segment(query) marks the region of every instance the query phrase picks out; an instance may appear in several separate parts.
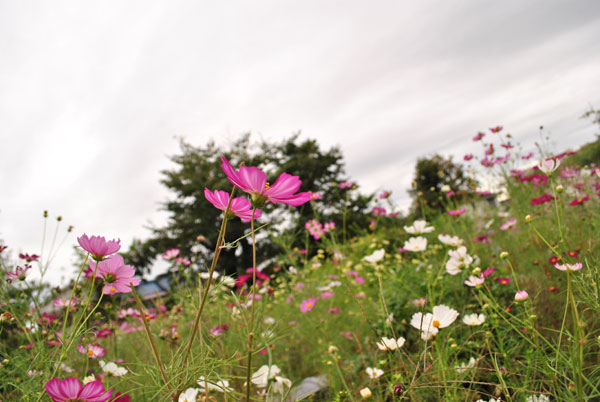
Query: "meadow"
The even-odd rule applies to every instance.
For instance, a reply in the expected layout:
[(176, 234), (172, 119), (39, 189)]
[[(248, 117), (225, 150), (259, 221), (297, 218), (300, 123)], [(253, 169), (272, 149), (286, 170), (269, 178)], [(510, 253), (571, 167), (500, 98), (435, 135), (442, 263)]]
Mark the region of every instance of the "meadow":
[[(15, 245), (0, 243), (0, 401), (302, 401), (583, 401), (600, 399), (600, 337), (599, 224), (600, 168), (592, 163), (581, 164), (576, 153), (518, 152), (500, 126), (471, 138), (482, 143), (482, 154), (462, 157), (495, 184), (493, 190), (471, 189), (466, 195), (444, 185), (434, 189), (441, 208), (432, 208), (415, 196), (416, 209), (407, 216), (398, 214), (389, 192), (378, 193), (370, 211), (370, 224), (356, 236), (348, 237), (341, 222), (325, 222), (315, 215), (299, 235), (307, 247), (292, 247), (290, 238), (279, 238), (280, 252), (267, 264), (259, 260), (237, 277), (224, 275), (219, 260), (220, 252), (241, 240), (228, 237), (227, 222), (241, 219), (248, 226), (243, 242), (259, 243), (266, 233), (260, 211), (267, 203), (286, 204), (291, 208), (320, 201), (320, 193), (299, 192), (303, 178), (286, 174), (268, 179), (259, 166), (233, 166), (223, 157), (221, 175), (229, 180), (229, 188), (205, 189), (206, 202), (223, 211), (221, 228), (210, 266), (200, 269), (191, 257), (174, 248), (163, 250), (162, 258), (172, 266), (172, 292), (141, 298), (135, 288), (142, 282), (120, 254), (120, 241), (103, 238), (102, 234), (78, 233), (81, 263), (69, 288), (49, 289), (28, 280), (28, 271), (48, 269), (39, 254), (21, 254), (18, 259), (6, 256)], [(353, 182), (336, 184), (352, 193)]]

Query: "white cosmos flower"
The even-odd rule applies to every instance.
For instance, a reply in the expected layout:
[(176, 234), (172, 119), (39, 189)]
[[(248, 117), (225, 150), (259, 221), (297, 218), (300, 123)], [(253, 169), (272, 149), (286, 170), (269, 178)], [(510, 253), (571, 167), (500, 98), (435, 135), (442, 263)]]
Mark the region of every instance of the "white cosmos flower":
[(467, 248), (463, 246), (455, 250), (449, 250), (448, 253), (450, 257), (446, 264), (446, 271), (451, 275), (455, 275), (461, 272), (462, 269), (468, 268), (473, 261), (473, 257), (467, 254)]
[(275, 381), (272, 385), (272, 388), (273, 392), (281, 394), (285, 394), (292, 384), (290, 380), (286, 378), (278, 376), (275, 377)]
[(424, 220), (418, 220), (414, 221), (412, 226), (404, 226), (404, 230), (408, 233), (413, 234), (419, 234), (432, 232), (435, 228), (431, 226), (426, 226), (429, 224)]
[(455, 367), (456, 371), (460, 374), (461, 374), (470, 369), (474, 367), (476, 363), (476, 359), (473, 357), (471, 357), (468, 363), (462, 362), (459, 366)]
[(526, 398), (526, 402), (550, 402), (550, 400), (548, 396), (546, 395), (531, 395)]
[(557, 169), (560, 165), (560, 160), (556, 159), (548, 158), (549, 159), (540, 160), (538, 164), (539, 169), (544, 173), (547, 175), (549, 175)]
[(204, 376), (200, 376), (199, 380), (197, 382), (200, 387), (199, 391), (205, 393), (206, 391), (215, 390), (222, 393), (227, 392), (231, 392), (232, 390), (227, 380), (220, 380), (216, 382), (212, 382), (211, 380), (205, 381)]
[(122, 376), (128, 373), (128, 371), (126, 368), (117, 366), (114, 362), (110, 362), (106, 363), (102, 360), (100, 360), (98, 364), (102, 367), (101, 368), (105, 373), (110, 374), (114, 376)]
[(342, 283), (339, 281), (331, 281), (328, 285), (320, 287), (317, 287), (317, 290), (322, 292), (325, 291), (329, 291), (333, 288), (336, 287), (341, 286)]
[(380, 261), (384, 258), (385, 252), (386, 251), (382, 248), (375, 251), (371, 254), (367, 256), (364, 257), (364, 260), (371, 263), (375, 263)]
[(438, 234), (438, 239), (441, 243), (454, 247), (459, 247), (459, 246), (463, 245), (464, 241), (460, 238), (457, 236), (452, 236), (444, 234), (440, 234), (439, 236)]
[(432, 313), (428, 313), (424, 314), (420, 312), (414, 314), (411, 319), (411, 326), (421, 331), (421, 337), (425, 340), (430, 339), (439, 332), (439, 328), (444, 328), (449, 326), (455, 321), (459, 314), (456, 310), (444, 305), (439, 305), (434, 307), (433, 308)]
[(181, 393), (179, 397), (178, 402), (196, 402), (197, 400), (197, 395), (199, 391), (199, 389), (195, 388), (189, 388), (185, 390), (185, 391)]
[(424, 251), (427, 247), (427, 239), (423, 237), (419, 236), (420, 237), (412, 237), (406, 241), (405, 242), (403, 248), (406, 250), (415, 252)]
[(251, 382), (255, 384), (259, 388), (266, 388), (269, 380), (274, 378), (279, 375), (281, 370), (275, 365), (267, 366), (269, 365), (263, 365), (252, 375)]
[(405, 342), (405, 338), (401, 337), (397, 339), (382, 337), (381, 341), (377, 343), (378, 348), (383, 351), (390, 351), (395, 350), (403, 346)]
[(463, 318), (463, 323), (470, 326), (477, 326), (483, 324), (485, 321), (485, 315), (481, 314), (478, 315), (474, 313), (474, 314), (465, 315)]
[[(210, 277), (210, 272), (201, 272), (199, 275), (201, 279), (206, 280), (208, 280)], [(220, 273), (216, 271), (214, 271), (212, 277), (214, 279), (218, 278), (220, 275)]]
[(369, 377), (369, 378), (374, 379), (379, 377), (384, 374), (384, 371), (378, 368), (373, 368), (369, 367), (365, 370)]

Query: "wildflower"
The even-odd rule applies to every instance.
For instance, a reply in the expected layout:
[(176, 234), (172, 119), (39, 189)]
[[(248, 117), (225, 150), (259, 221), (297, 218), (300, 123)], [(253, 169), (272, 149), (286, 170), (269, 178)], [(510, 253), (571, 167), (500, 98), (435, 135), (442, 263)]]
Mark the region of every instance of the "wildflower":
[(576, 271), (581, 270), (583, 266), (581, 262), (578, 262), (574, 264), (567, 264), (569, 263), (561, 264), (555, 264), (554, 267), (559, 270), (564, 271)]
[(370, 389), (367, 387), (363, 388), (359, 391), (359, 392), (361, 396), (363, 399), (367, 399), (371, 397), (372, 397), (372, 393)]
[(525, 221), (528, 223), (530, 223), (533, 219), (531, 215), (529, 214), (525, 216)]
[(348, 188), (352, 188), (354, 185), (354, 183), (348, 181), (344, 181), (339, 184), (339, 188), (341, 189)]
[(383, 370), (382, 370), (378, 368), (373, 368), (369, 367), (365, 370), (370, 379), (375, 379), (379, 377), (384, 374)]
[(392, 193), (392, 191), (384, 191), (380, 194), (379, 198), (381, 199), (385, 199), (389, 198), (389, 197)]
[(509, 254), (508, 252), (504, 251), (502, 252), (501, 252), (499, 257), (502, 259), (504, 259), (508, 258)]
[(189, 388), (182, 392), (179, 396), (178, 402), (196, 402), (199, 389), (195, 388)]
[(187, 266), (191, 265), (191, 261), (186, 257), (178, 257), (180, 258), (176, 258), (175, 261), (176, 264), (180, 264), (186, 266)]
[(479, 277), (472, 275), (469, 276), (469, 279), (464, 281), (465, 285), (472, 287), (475, 287), (481, 285), (485, 280), (483, 274), (482, 275), (481, 273)]
[(554, 198), (552, 195), (544, 193), (543, 195), (537, 198), (532, 198), (530, 202), (530, 205), (533, 206), (542, 204), (547, 203), (553, 200)]
[(422, 251), (424, 251), (427, 247), (427, 239), (423, 237), (419, 236), (420, 237), (411, 237), (409, 240), (405, 241), (403, 248), (409, 251), (417, 252)]
[(36, 261), (39, 259), (39, 256), (35, 254), (30, 255), (27, 253), (21, 253), (20, 252), (19, 257), (29, 263), (29, 262)]
[(464, 161), (469, 161), (474, 158), (473, 154), (469, 153), (470, 154), (465, 154), (463, 158)]
[(68, 298), (64, 299), (60, 297), (59, 297), (55, 299), (54, 298), (53, 305), (55, 307), (67, 307), (70, 303), (71, 307), (74, 307), (76, 305), (76, 301), (75, 298), (69, 300)]
[(510, 283), (510, 278), (504, 277), (502, 278), (497, 278), (497, 282), (502, 285), (506, 285)]
[(372, 215), (375, 217), (382, 217), (387, 215), (387, 213), (386, 209), (381, 207), (375, 206), (372, 210)]
[[(225, 211), (229, 203), (229, 208), (227, 217), (228, 219), (234, 216), (239, 217), (244, 222), (249, 222), (253, 217), (252, 205), (248, 199), (241, 197), (232, 198), (231, 203), (229, 202), (230, 194), (224, 191), (219, 190), (215, 190), (212, 192), (206, 187), (204, 191), (205, 198), (216, 208)], [(260, 218), (261, 212), (258, 208), (254, 213), (254, 219)]]
[(451, 275), (455, 275), (459, 273), (463, 268), (468, 268), (473, 261), (473, 257), (468, 254), (466, 247), (462, 246), (455, 250), (449, 250), (448, 253), (450, 257), (446, 264), (446, 271)]
[(578, 205), (582, 205), (582, 204), (590, 199), (589, 195), (585, 195), (584, 197), (574, 199), (574, 200), (569, 203), (569, 205), (574, 206)]
[(305, 192), (294, 194), (300, 188), (301, 182), (298, 176), (290, 175), (286, 173), (282, 173), (276, 180), (273, 185), (268, 185), (265, 173), (256, 167), (251, 167), (241, 166), (239, 171), (234, 170), (230, 163), (222, 156), (222, 168), (231, 183), (242, 190), (251, 194), (252, 202), (254, 206), (262, 206), (265, 202), (280, 203), (284, 203), (294, 206), (298, 206), (308, 202), (311, 198), (311, 193)]
[(501, 126), (497, 126), (495, 127), (489, 128), (490, 132), (495, 133), (501, 132), (500, 131), (504, 128)]
[(476, 363), (476, 359), (473, 357), (471, 357), (468, 363), (462, 362), (459, 366), (455, 367), (455, 370), (460, 374), (461, 374), (470, 369), (474, 367)]
[(474, 238), (473, 239), (474, 242), (479, 242), (484, 244), (488, 244), (492, 242), (491, 241), (489, 237), (485, 235), (481, 235)]
[(510, 219), (499, 227), (500, 230), (506, 230), (510, 228), (516, 224), (518, 220), (516, 219)]
[(338, 307), (334, 306), (335, 307), (328, 308), (327, 312), (331, 315), (335, 314), (339, 314), (340, 311)]
[(12, 282), (17, 280), (22, 281), (24, 281), (26, 277), (27, 273), (28, 270), (31, 269), (31, 265), (27, 264), (23, 267), (19, 267), (19, 265), (14, 272), (6, 272), (7, 277), (8, 276), (6, 280), (9, 282)]
[(418, 220), (414, 221), (412, 226), (404, 226), (404, 230), (408, 233), (413, 234), (419, 234), (432, 232), (435, 228), (432, 226), (426, 226), (429, 224), (424, 220)]
[(452, 236), (444, 234), (440, 234), (439, 236), (438, 234), (438, 240), (444, 244), (455, 247), (458, 247), (460, 246), (465, 242), (457, 236)]
[(176, 248), (171, 248), (173, 249), (168, 249), (163, 253), (162, 258), (166, 260), (170, 260), (175, 258), (179, 255), (180, 251), (180, 249)]
[(547, 175), (551, 175), (560, 165), (560, 160), (552, 158), (546, 158), (548, 159), (541, 160), (538, 162), (538, 166), (539, 170), (540, 170)]
[(272, 385), (272, 388), (273, 392), (281, 394), (285, 394), (289, 388), (291, 388), (292, 383), (289, 379), (279, 376), (275, 376), (275, 380)]
[[(206, 381), (202, 375), (197, 382), (200, 387), (199, 391), (205, 393), (211, 390), (215, 390), (222, 393), (229, 392), (233, 390), (230, 386), (229, 382), (226, 380), (220, 380), (216, 382), (211, 382), (210, 380)], [(276, 365), (271, 367), (277, 367)], [(254, 380), (251, 381), (254, 382)]]
[(109, 362), (107, 363), (102, 360), (99, 360), (99, 364), (102, 370), (103, 371), (108, 374), (119, 377), (124, 375), (128, 373), (127, 369), (123, 367), (117, 366), (117, 364), (113, 362)]
[(255, 384), (259, 388), (265, 388), (268, 384), (268, 380), (275, 378), (279, 374), (281, 370), (275, 365), (267, 366), (269, 365), (263, 365), (252, 375), (251, 382)]
[(451, 210), (447, 212), (449, 214), (447, 215), (456, 216), (461, 215), (465, 213), (466, 211), (466, 209), (464, 208), (461, 209)]
[(403, 346), (405, 342), (405, 338), (401, 337), (397, 339), (382, 337), (381, 341), (377, 342), (377, 346), (380, 350), (385, 351), (392, 351), (402, 347)]
[(473, 136), (473, 141), (479, 141), (486, 135), (482, 132), (478, 132), (478, 133), (474, 138)]
[(426, 305), (427, 299), (424, 297), (420, 297), (422, 298), (417, 298), (412, 300), (413, 305), (416, 307), (422, 307)]
[(53, 378), (46, 383), (45, 388), (47, 394), (51, 397), (54, 402), (69, 402), (73, 401), (84, 402), (104, 402), (109, 400), (112, 395), (112, 390), (105, 391), (102, 381), (92, 381), (83, 386), (77, 378), (70, 377), (62, 380), (55, 378)]
[(315, 304), (318, 300), (317, 298), (309, 298), (309, 299), (302, 301), (300, 308), (301, 312), (305, 313), (313, 309), (313, 308)]
[(380, 261), (384, 258), (385, 254), (385, 249), (382, 248), (375, 251), (371, 254), (367, 256), (364, 257), (364, 260), (371, 263), (376, 263)]
[(478, 314), (468, 314), (470, 315), (465, 315), (463, 318), (463, 323), (470, 326), (478, 326), (484, 323), (485, 321), (485, 316), (482, 314), (476, 315)]
[(106, 257), (110, 255), (114, 254), (120, 250), (120, 239), (116, 240), (106, 241), (105, 237), (101, 236), (93, 236), (89, 237), (84, 233), (81, 237), (77, 238), (78, 242), (82, 248), (90, 254), (95, 261), (102, 261)]
[(542, 394), (540, 395), (532, 395), (527, 397), (525, 402), (550, 402), (550, 400), (548, 396)]
[(520, 290), (522, 291), (517, 291), (514, 298), (515, 298), (515, 301), (519, 302), (528, 299), (529, 296), (526, 290)]
[(105, 350), (102, 346), (89, 344), (85, 348), (82, 344), (78, 346), (78, 351), (83, 354), (85, 354), (90, 358), (96, 358), (103, 357), (105, 354)]
[(130, 265), (125, 265), (122, 257), (118, 255), (114, 255), (96, 263), (90, 261), (90, 267), (97, 265), (97, 272), (99, 277), (103, 278), (104, 282), (103, 294), (127, 293), (131, 292), (130, 282), (135, 286), (139, 285), (140, 279), (134, 277), (135, 269)]
[(217, 325), (209, 329), (209, 332), (211, 336), (215, 337), (219, 336), (227, 331), (230, 326), (229, 324), (220, 324), (222, 325)]
[(411, 319), (411, 326), (421, 331), (421, 337), (425, 340), (429, 339), (439, 332), (439, 328), (444, 328), (449, 326), (455, 321), (459, 314), (456, 310), (444, 305), (439, 305), (434, 307), (433, 308), (432, 313), (428, 313), (424, 314), (420, 312), (414, 314)]

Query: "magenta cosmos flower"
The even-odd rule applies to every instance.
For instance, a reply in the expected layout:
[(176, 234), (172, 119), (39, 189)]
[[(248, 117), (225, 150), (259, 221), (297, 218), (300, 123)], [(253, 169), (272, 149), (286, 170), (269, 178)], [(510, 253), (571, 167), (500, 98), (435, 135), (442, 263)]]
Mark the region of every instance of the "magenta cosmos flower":
[(85, 233), (77, 239), (81, 247), (86, 251), (91, 254), (93, 259), (97, 261), (101, 261), (107, 256), (114, 254), (120, 250), (120, 239), (116, 240), (106, 241), (105, 237), (101, 236), (93, 236), (92, 235), (90, 239)]
[(303, 192), (295, 194), (299, 189), (301, 184), (299, 177), (285, 173), (281, 174), (271, 186), (267, 181), (266, 174), (256, 167), (251, 167), (241, 166), (239, 171), (234, 170), (226, 158), (222, 157), (222, 164), (221, 166), (231, 183), (242, 190), (251, 194), (252, 201), (254, 206), (261, 206), (266, 202), (279, 203), (283, 203), (294, 206), (298, 206), (310, 201), (312, 194), (308, 192)]
[[(240, 197), (232, 198), (229, 208), (228, 219), (234, 215), (238, 217), (244, 222), (249, 222), (252, 218), (252, 205), (248, 199)], [(212, 193), (209, 189), (205, 188), (204, 193), (207, 200), (218, 209), (225, 211), (229, 202), (230, 195), (226, 191), (216, 190)], [(255, 219), (261, 217), (261, 212), (258, 208), (253, 215)]]
[(15, 272), (6, 272), (7, 278), (6, 280), (9, 282), (12, 282), (17, 280), (24, 281), (26, 277), (28, 270), (31, 269), (31, 265), (27, 264), (24, 265), (26, 266), (22, 267), (17, 266)]
[[(118, 255), (114, 255), (104, 260), (98, 262), (97, 275), (104, 280), (103, 294), (127, 293), (131, 292), (130, 281), (135, 286), (139, 285), (140, 279), (134, 277), (135, 269), (130, 265), (125, 265), (122, 257)], [(95, 268), (96, 263), (91, 261), (90, 262), (90, 267)]]
[(308, 312), (308, 311), (312, 310), (315, 304), (319, 299), (317, 298), (309, 298), (309, 299), (302, 301), (300, 308), (301, 312), (304, 313)]
[(92, 381), (83, 386), (77, 378), (71, 377), (63, 380), (55, 378), (48, 381), (45, 386), (46, 391), (54, 402), (104, 402), (110, 399), (112, 395), (112, 390), (105, 391), (102, 381)]
[(79, 345), (78, 347), (78, 351), (83, 354), (87, 355), (90, 358), (97, 358), (105, 356), (105, 349), (102, 347), (98, 345), (88, 344), (87, 347), (83, 345)]

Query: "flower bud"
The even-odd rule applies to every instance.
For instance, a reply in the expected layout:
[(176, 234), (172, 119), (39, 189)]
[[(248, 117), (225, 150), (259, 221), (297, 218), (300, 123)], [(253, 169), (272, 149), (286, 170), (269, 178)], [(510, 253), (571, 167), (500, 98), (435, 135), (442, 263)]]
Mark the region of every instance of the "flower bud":
[(558, 193), (562, 193), (564, 190), (564, 186), (559, 184), (559, 185), (556, 186), (556, 190)]
[(528, 223), (530, 223), (533, 219), (531, 215), (529, 214), (525, 216), (525, 221)]
[(372, 393), (370, 389), (367, 387), (364, 388), (360, 390), (360, 395), (361, 395), (363, 399), (367, 399), (371, 397), (372, 397)]
[(500, 253), (500, 258), (503, 259), (504, 259), (508, 258), (509, 254), (508, 252), (504, 251)]

